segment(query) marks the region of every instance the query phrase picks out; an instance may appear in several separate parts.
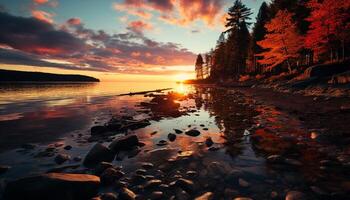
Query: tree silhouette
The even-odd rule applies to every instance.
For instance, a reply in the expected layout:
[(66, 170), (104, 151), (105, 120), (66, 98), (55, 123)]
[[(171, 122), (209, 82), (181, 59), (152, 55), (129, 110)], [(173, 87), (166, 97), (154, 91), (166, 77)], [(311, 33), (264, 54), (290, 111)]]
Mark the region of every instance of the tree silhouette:
[(197, 79), (202, 79), (204, 78), (203, 73), (203, 65), (204, 63), (203, 58), (201, 54), (200, 53), (197, 57), (197, 59), (195, 65), (196, 75)]

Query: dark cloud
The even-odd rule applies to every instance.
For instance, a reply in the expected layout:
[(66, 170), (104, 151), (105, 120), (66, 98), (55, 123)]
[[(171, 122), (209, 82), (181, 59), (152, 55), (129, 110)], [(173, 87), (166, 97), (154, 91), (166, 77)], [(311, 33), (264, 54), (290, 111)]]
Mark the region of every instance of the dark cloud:
[(61, 30), (56, 30), (53, 25), (33, 18), (29, 18), (14, 16), (10, 15), (6, 13), (0, 12), (0, 22), (1, 26), (0, 39), (0, 44), (4, 44), (16, 49), (22, 50), (28, 52), (39, 54), (51, 54), (74, 53), (74, 51), (80, 51), (85, 48), (85, 43), (81, 40), (66, 32)]
[[(18, 17), (4, 13), (0, 13), (0, 21), (2, 30), (0, 33), (0, 63), (7, 64), (17, 64), (37, 66), (55, 67), (65, 69), (71, 69), (114, 72), (125, 73), (152, 73), (153, 69), (162, 66), (192, 65), (196, 55), (174, 43), (163, 43), (155, 41), (143, 35), (142, 31), (130, 31), (125, 33), (115, 34), (109, 34), (102, 30), (97, 31), (86, 28), (82, 22), (76, 18), (69, 20), (58, 29), (57, 26), (32, 18)], [(46, 62), (51, 59), (66, 61), (74, 64), (66, 64)], [(8, 48), (4, 49), (4, 45), (13, 48), (13, 50)], [(153, 72), (156, 74), (161, 72)]]

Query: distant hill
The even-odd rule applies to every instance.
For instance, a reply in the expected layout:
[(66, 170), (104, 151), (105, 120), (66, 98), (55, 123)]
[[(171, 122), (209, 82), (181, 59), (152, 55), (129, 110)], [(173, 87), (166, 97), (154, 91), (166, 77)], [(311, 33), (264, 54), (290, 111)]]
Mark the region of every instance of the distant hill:
[(92, 77), (81, 75), (74, 75), (54, 74), (51, 73), (33, 72), (16, 71), (10, 70), (1, 70), (0, 68), (0, 82), (99, 82), (99, 79), (94, 78)]

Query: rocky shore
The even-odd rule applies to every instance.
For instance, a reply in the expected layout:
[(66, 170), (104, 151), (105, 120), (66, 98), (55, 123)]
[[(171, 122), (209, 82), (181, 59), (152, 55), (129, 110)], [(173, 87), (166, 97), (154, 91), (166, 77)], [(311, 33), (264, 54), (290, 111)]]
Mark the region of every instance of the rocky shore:
[[(350, 193), (350, 173), (349, 124), (350, 114), (346, 97), (320, 98), (290, 95), (259, 88), (225, 88), (196, 86), (192, 92), (186, 95), (172, 92), (145, 94), (145, 100), (136, 105), (138, 115), (116, 114), (108, 121), (91, 127), (89, 133), (74, 135), (77, 146), (60, 143), (52, 144), (44, 148), (31, 144), (25, 144), (17, 151), (21, 154), (31, 155), (32, 159), (51, 159), (56, 165), (47, 169), (47, 173), (38, 174), (13, 180), (2, 180), (0, 193), (4, 199), (96, 199), (106, 200), (121, 199), (196, 199), (200, 200), (211, 199), (231, 199), (238, 200), (261, 199), (346, 199)], [(70, 153), (80, 145), (89, 145), (89, 149), (78, 156), (74, 156)], [(0, 177), (12, 171), (15, 166), (0, 166)]]

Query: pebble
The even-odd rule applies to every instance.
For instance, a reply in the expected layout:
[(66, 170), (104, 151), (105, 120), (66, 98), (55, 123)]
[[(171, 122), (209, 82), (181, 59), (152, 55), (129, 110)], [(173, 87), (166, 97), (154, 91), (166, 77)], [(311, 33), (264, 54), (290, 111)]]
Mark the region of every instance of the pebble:
[(67, 161), (68, 160), (70, 160), (70, 156), (67, 154), (59, 154), (54, 158), (56, 159), (54, 159), (56, 163), (60, 165)]
[(188, 171), (187, 170), (186, 175), (190, 177), (194, 177), (197, 176), (198, 173), (195, 171)]
[(152, 200), (158, 200), (163, 199), (164, 195), (163, 192), (159, 191), (155, 191), (151, 193), (150, 198)]
[(152, 179), (154, 180), (150, 180), (145, 184), (144, 189), (147, 190), (153, 190), (160, 186), (162, 183), (162, 181), (157, 179)]
[(182, 134), (184, 132), (178, 129), (174, 129), (175, 133), (178, 134)]
[(286, 196), (285, 199), (286, 200), (305, 200), (306, 198), (304, 193), (297, 191), (289, 191)]
[(246, 197), (238, 197), (234, 198), (234, 200), (254, 200), (252, 198)]
[(176, 181), (171, 183), (170, 185), (178, 187), (186, 191), (187, 192), (192, 192), (194, 189), (194, 183), (190, 180), (182, 178), (181, 178), (177, 180)]
[(136, 194), (134, 192), (127, 188), (121, 188), (119, 194), (118, 199), (125, 200), (135, 200), (136, 198)]
[(212, 200), (214, 195), (212, 192), (208, 192), (204, 193), (204, 194), (200, 196), (195, 198), (195, 200)]
[(176, 140), (176, 134), (170, 133), (169, 132), (168, 137), (169, 141), (170, 141), (172, 142)]
[(151, 163), (142, 163), (142, 168), (143, 168), (147, 170), (151, 169), (155, 166)]
[(168, 142), (164, 140), (160, 140), (157, 144), (157, 146), (164, 146), (168, 144)]
[(102, 173), (100, 177), (101, 181), (101, 183), (105, 185), (109, 185), (113, 184), (113, 183), (121, 178), (125, 175), (124, 173), (113, 168), (109, 168), (107, 169)]
[(117, 200), (117, 196), (113, 193), (103, 193), (100, 198), (102, 200)]

